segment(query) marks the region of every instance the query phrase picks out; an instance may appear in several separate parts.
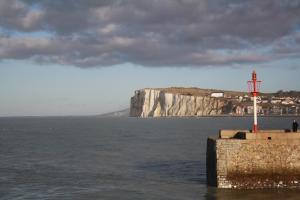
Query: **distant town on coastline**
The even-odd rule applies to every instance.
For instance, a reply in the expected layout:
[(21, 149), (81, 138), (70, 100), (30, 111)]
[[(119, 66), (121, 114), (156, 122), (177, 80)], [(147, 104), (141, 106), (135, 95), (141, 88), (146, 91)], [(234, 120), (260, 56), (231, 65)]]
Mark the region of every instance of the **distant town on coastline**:
[[(242, 116), (253, 115), (253, 98), (250, 93), (246, 92), (230, 91), (211, 89), (190, 88), (172, 87), (170, 88), (148, 88), (135, 91), (134, 95), (131, 99), (130, 112), (130, 116), (139, 117), (152, 117), (175, 116), (199, 116), (222, 115)], [(280, 90), (274, 93), (260, 93), (257, 99), (257, 109), (258, 115), (300, 115), (300, 91), (286, 91)]]
[[(300, 103), (300, 92), (296, 91), (286, 91), (280, 90), (274, 93), (261, 93), (257, 98), (257, 105), (258, 103), (257, 109), (259, 115), (299, 115)], [(249, 114), (253, 114), (253, 98), (249, 93), (242, 95), (231, 95), (229, 94), (223, 97), (228, 101), (227, 108), (228, 109), (224, 109), (224, 114), (244, 115)], [(216, 93), (213, 93), (211, 95), (215, 97)], [(226, 93), (219, 93), (220, 97), (221, 95)]]

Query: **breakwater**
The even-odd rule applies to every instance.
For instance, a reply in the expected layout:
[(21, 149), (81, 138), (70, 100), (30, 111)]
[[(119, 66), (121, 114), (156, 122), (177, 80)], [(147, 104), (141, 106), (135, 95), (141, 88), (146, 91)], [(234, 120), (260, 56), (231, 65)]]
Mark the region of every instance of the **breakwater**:
[(208, 138), (207, 143), (207, 184), (221, 188), (255, 189), (260, 188), (300, 188), (300, 133), (294, 133), (286, 132), (289, 130), (265, 130), (255, 134), (245, 130), (222, 130), (219, 134), (218, 138)]

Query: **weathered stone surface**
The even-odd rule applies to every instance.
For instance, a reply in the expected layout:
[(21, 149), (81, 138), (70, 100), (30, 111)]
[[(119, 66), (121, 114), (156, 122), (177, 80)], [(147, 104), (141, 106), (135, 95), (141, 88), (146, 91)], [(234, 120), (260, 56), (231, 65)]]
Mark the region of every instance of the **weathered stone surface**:
[[(295, 187), (300, 188), (300, 136), (289, 139), (285, 137), (287, 133), (276, 133), (277, 135), (276, 139), (226, 139), (208, 139), (207, 144), (207, 174), (208, 184), (222, 188), (291, 188)], [(250, 135), (254, 133), (246, 133)]]

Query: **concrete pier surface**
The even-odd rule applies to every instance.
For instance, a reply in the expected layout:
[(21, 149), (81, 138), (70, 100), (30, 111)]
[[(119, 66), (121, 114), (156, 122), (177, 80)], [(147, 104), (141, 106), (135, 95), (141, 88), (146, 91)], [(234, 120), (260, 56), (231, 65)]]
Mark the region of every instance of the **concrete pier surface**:
[(300, 188), (300, 132), (293, 133), (288, 130), (261, 130), (256, 133), (252, 133), (248, 130), (221, 130), (218, 137), (214, 138), (208, 138), (207, 141), (206, 166), (207, 170), (207, 181), (208, 185), (220, 188), (254, 189), (263, 188)]

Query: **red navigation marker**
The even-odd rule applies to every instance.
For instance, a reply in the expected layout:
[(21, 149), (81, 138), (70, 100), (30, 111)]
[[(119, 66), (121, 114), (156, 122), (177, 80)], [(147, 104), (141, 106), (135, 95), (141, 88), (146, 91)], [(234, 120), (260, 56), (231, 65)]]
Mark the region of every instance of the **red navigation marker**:
[(256, 133), (257, 133), (258, 129), (257, 120), (257, 98), (259, 91), (261, 81), (258, 81), (257, 79), (257, 75), (255, 71), (253, 71), (252, 74), (252, 80), (250, 81), (248, 81), (248, 88), (250, 93), (252, 94), (253, 98), (253, 111), (254, 115), (253, 132)]

